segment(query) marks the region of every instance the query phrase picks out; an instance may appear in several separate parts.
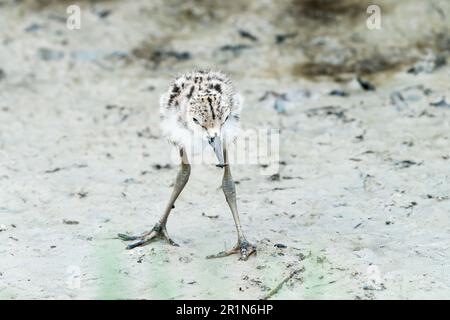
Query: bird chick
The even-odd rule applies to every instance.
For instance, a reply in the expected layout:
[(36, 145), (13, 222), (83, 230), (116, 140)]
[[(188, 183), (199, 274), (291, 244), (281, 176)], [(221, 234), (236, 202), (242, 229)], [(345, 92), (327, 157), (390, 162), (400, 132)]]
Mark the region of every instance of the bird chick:
[(166, 228), (167, 220), (176, 200), (188, 181), (191, 169), (187, 152), (196, 140), (205, 139), (213, 149), (218, 161), (218, 166), (224, 169), (222, 187), (225, 197), (233, 216), (237, 231), (238, 239), (237, 243), (232, 249), (223, 251), (217, 254), (208, 256), (208, 258), (224, 257), (239, 252), (241, 259), (245, 260), (252, 254), (256, 253), (256, 247), (247, 241), (241, 227), (236, 201), (236, 189), (231, 173), (227, 151), (230, 144), (234, 142), (237, 135), (242, 100), (235, 90), (229, 78), (223, 72), (209, 71), (192, 71), (179, 76), (171, 83), (167, 92), (162, 95), (160, 101), (160, 109), (161, 129), (164, 136), (172, 143), (178, 147), (181, 160), (180, 169), (177, 176), (171, 196), (165, 210), (158, 223), (149, 231), (139, 236), (131, 236), (124, 234), (118, 234), (122, 240), (139, 240), (126, 248), (130, 249), (144, 245), (159, 237), (166, 239), (170, 244), (178, 246), (169, 236)]
[(162, 95), (160, 102), (161, 126), (162, 132), (173, 144), (189, 152), (196, 140), (205, 138), (213, 148), (219, 162), (218, 166), (223, 167), (224, 163), (222, 151), (222, 143), (229, 144), (233, 142), (237, 134), (241, 103), (240, 95), (236, 93), (230, 79), (224, 74), (220, 72), (196, 71), (181, 75), (174, 80), (166, 93)]

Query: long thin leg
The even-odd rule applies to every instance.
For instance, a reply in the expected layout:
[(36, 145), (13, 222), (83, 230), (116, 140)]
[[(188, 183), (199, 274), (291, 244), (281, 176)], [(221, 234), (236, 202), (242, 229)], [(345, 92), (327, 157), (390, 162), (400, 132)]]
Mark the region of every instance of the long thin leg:
[(118, 234), (119, 238), (126, 241), (131, 240), (140, 240), (126, 247), (130, 249), (147, 244), (157, 237), (162, 237), (166, 239), (171, 245), (178, 246), (169, 236), (166, 228), (166, 224), (171, 211), (174, 207), (175, 202), (187, 183), (190, 175), (191, 167), (188, 161), (186, 154), (182, 148), (180, 152), (181, 163), (179, 172), (178, 172), (173, 190), (171, 196), (167, 205), (164, 212), (159, 220), (155, 225), (150, 231), (146, 232), (139, 236), (131, 236), (124, 234)]
[(232, 213), (236, 228), (238, 236), (238, 241), (236, 246), (232, 249), (227, 251), (223, 251), (215, 255), (211, 255), (206, 258), (215, 258), (227, 256), (234, 253), (241, 253), (241, 260), (246, 260), (251, 254), (256, 253), (256, 247), (250, 244), (246, 239), (242, 230), (236, 202), (236, 193), (235, 184), (231, 174), (230, 166), (228, 160), (226, 149), (223, 149), (225, 165), (224, 168), (224, 174), (222, 182), (222, 188), (227, 202), (229, 206)]
[[(222, 183), (222, 188), (225, 195), (226, 200), (229, 206), (232, 213), (236, 228), (238, 236), (238, 240), (245, 239), (242, 229), (238, 212), (237, 208), (235, 184), (231, 174), (230, 166), (229, 164), (224, 167), (224, 173)], [(226, 159), (226, 155), (224, 158)]]
[(182, 148), (180, 151), (181, 162), (180, 169), (177, 175), (173, 191), (170, 198), (165, 210), (159, 221), (160, 225), (166, 225), (168, 217), (171, 211), (174, 207), (175, 202), (187, 183), (190, 175), (191, 167), (188, 161), (186, 154)]

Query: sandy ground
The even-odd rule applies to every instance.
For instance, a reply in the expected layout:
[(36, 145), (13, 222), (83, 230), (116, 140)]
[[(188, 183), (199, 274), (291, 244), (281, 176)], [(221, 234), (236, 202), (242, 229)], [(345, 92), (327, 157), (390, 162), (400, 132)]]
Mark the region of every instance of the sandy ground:
[[(274, 3), (249, 1), (252, 10), (245, 11), (236, 3), (212, 10), (201, 1), (174, 6), (155, 1), (82, 1), (82, 29), (71, 31), (65, 28), (65, 8), (69, 2), (28, 1), (0, 1), (0, 242), (0, 298), (5, 299), (135, 299), (261, 299), (287, 277), (289, 277), (273, 299), (429, 299), (450, 297), (450, 81), (450, 66), (438, 62), (450, 51), (450, 39), (443, 20), (448, 21), (449, 6), (446, 1), (405, 1), (402, 7), (389, 9), (382, 30), (369, 33), (365, 26), (365, 8), (360, 19), (325, 8), (335, 15), (314, 15), (292, 26), (294, 18), (279, 19), (286, 11), (260, 8)], [(169, 146), (159, 135), (158, 99), (175, 72), (197, 67), (216, 67), (229, 72), (246, 100), (242, 120), (243, 128), (280, 128), (280, 174), (265, 176), (258, 165), (237, 165), (232, 168), (236, 181), (241, 220), (249, 240), (258, 245), (258, 255), (243, 263), (234, 256), (218, 260), (206, 260), (205, 256), (233, 245), (236, 237), (233, 221), (220, 189), (221, 171), (213, 166), (194, 165), (191, 178), (168, 222), (169, 233), (181, 245), (178, 249), (160, 241), (128, 252), (115, 235), (119, 232), (139, 233), (151, 228), (161, 214), (178, 168), (171, 160)], [(262, 98), (268, 90), (286, 94), (285, 110), (274, 110), (274, 97)], [(375, 91), (366, 90), (355, 80), (358, 73), (375, 87)], [(421, 70), (425, 58), (431, 56), (431, 70)], [(304, 2), (296, 1), (302, 13), (311, 13)], [(239, 27), (250, 32), (256, 39), (238, 34)], [(347, 35), (336, 36), (346, 26), (354, 26)], [(273, 40), (288, 35), (279, 44)], [(415, 65), (417, 72), (406, 72)]]

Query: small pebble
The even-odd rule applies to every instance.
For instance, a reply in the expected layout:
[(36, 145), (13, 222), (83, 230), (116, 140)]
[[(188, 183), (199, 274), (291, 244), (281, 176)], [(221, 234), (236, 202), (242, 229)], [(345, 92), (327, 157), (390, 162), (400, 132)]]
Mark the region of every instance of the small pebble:
[(371, 83), (358, 77), (357, 80), (357, 81), (360, 85), (365, 91), (373, 91), (375, 90), (375, 86), (371, 84)]
[(249, 32), (241, 29), (242, 30), (238, 30), (240, 36), (244, 38), (250, 39), (252, 41), (258, 41), (258, 38)]
[(346, 92), (342, 90), (332, 90), (329, 94), (329, 95), (334, 96), (346, 97), (350, 95)]
[(103, 19), (104, 18), (108, 17), (112, 12), (111, 10), (105, 9), (106, 10), (102, 10), (96, 14), (98, 15), (98, 16)]
[(50, 49), (46, 48), (40, 48), (38, 51), (38, 56), (39, 56), (41, 60), (48, 61), (60, 60), (64, 58), (64, 54), (63, 52)]
[(72, 220), (68, 220), (64, 219), (63, 222), (64, 224), (71, 225), (75, 225), (79, 224), (79, 221)]
[(445, 98), (443, 98), (440, 100), (435, 102), (431, 102), (430, 105), (435, 107), (442, 108), (450, 108), (450, 103), (447, 102)]

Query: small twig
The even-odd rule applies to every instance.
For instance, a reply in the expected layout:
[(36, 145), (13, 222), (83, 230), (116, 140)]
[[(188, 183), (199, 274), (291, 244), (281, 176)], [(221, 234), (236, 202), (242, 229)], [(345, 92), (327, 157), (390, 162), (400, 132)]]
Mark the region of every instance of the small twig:
[(266, 300), (277, 294), (284, 284), (292, 278), (303, 269), (298, 269), (293, 271), (287, 276), (275, 287), (271, 290), (270, 291), (267, 295), (262, 298), (262, 300)]

